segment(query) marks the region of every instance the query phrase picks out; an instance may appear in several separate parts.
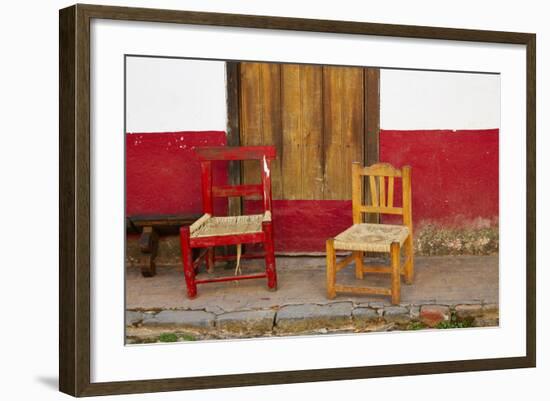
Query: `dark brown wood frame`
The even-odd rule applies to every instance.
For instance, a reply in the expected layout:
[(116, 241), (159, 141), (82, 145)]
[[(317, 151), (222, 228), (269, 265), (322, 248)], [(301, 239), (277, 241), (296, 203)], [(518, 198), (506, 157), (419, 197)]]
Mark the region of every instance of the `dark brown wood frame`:
[[(60, 34), (60, 144), (60, 235), (59, 338), (59, 386), (61, 391), (74, 396), (83, 396), (228, 387), (396, 376), (533, 367), (536, 362), (536, 292), (535, 237), (536, 117), (536, 34), (351, 22), (195, 12), (88, 5), (77, 5), (60, 10), (59, 18)], [(526, 138), (527, 149), (526, 280), (526, 357), (517, 357), (358, 367), (272, 372), (148, 380), (90, 383), (90, 102), (90, 22), (92, 18), (250, 28), (256, 28), (432, 39), (517, 44), (526, 46), (526, 97), (527, 101)]]

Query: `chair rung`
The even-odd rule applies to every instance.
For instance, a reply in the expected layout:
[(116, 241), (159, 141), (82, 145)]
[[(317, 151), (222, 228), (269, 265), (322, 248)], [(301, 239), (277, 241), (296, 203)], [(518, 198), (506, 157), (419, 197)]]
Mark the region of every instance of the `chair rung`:
[(363, 272), (366, 273), (390, 273), (391, 275), (391, 267), (382, 265), (367, 265), (363, 266)]
[(336, 271), (338, 271), (345, 267), (349, 264), (354, 260), (354, 255), (353, 253), (349, 255), (342, 260), (336, 263), (336, 267), (335, 265)]
[(231, 276), (209, 279), (196, 280), (195, 283), (198, 284), (210, 283), (219, 282), (236, 281), (241, 280), (256, 279), (263, 278), (267, 277), (267, 274), (263, 273), (261, 274), (243, 275)]
[(335, 285), (334, 288), (336, 292), (341, 292), (352, 293), (363, 294), (386, 295), (391, 295), (391, 289), (386, 288), (372, 287), (355, 287), (339, 285)]

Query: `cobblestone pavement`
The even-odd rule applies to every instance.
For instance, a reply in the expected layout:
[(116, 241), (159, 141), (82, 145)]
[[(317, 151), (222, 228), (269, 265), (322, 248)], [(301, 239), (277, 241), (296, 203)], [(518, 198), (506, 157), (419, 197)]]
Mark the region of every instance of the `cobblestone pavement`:
[[(191, 333), (199, 338), (244, 337), (338, 331), (374, 331), (410, 328), (439, 327), (443, 325), (458, 327), (498, 325), (498, 256), (433, 256), (416, 258), (416, 273), (413, 285), (402, 284), (401, 306), (390, 306), (389, 297), (379, 296), (348, 296), (340, 293), (334, 300), (327, 300), (325, 293), (325, 259), (321, 257), (277, 257), (278, 291), (268, 291), (265, 280), (248, 280), (237, 282), (214, 283), (198, 285), (198, 298), (189, 301), (185, 294), (185, 282), (181, 266), (158, 267), (156, 277), (143, 279), (139, 269), (128, 267), (126, 273), (126, 305), (127, 335), (131, 338), (153, 338), (162, 332)], [(365, 274), (364, 286), (389, 286), (389, 275)], [(352, 265), (337, 274), (338, 283), (358, 285)], [(264, 268), (260, 260), (244, 263), (243, 272), (257, 272)], [(220, 265), (215, 271), (216, 276), (234, 274)], [(205, 278), (210, 275), (202, 268), (199, 277)]]

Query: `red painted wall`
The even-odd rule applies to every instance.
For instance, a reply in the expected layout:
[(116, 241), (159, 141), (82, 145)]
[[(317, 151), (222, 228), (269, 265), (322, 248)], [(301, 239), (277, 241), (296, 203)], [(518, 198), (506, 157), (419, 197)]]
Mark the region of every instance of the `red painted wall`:
[[(498, 221), (499, 209), (499, 129), (489, 129), (485, 130), (422, 130), (406, 131), (380, 130), (380, 160), (397, 166), (410, 165), (412, 169), (413, 217), (416, 224), (435, 223), (440, 225), (465, 226), (465, 225), (494, 223)], [(386, 221), (392, 220), (386, 217)]]
[[(200, 178), (200, 165), (194, 154), (194, 148), (201, 146), (226, 146), (226, 136), (224, 131), (208, 131), (190, 132), (185, 132), (145, 133), (127, 133), (126, 138), (126, 215), (196, 213), (202, 213), (202, 200)], [(213, 173), (215, 182), (227, 184), (227, 166), (222, 162), (214, 165)], [(225, 214), (227, 209), (227, 201), (218, 198), (215, 203), (215, 209), (218, 213)]]
[[(347, 228), (352, 224), (352, 212), (351, 201), (337, 200), (274, 200), (272, 205), (275, 242), (275, 251), (280, 252), (324, 252), (327, 238), (333, 237)], [(246, 201), (245, 206), (246, 213), (254, 213), (261, 209), (258, 201)]]
[[(398, 166), (411, 165), (413, 169), (413, 217), (417, 226), (428, 223), (458, 226), (493, 223), (498, 220), (498, 129), (453, 131), (445, 130), (404, 131), (382, 130), (380, 136), (380, 159)], [(226, 144), (226, 133), (219, 131), (152, 133), (126, 134), (126, 215), (148, 214), (201, 213), (200, 166), (194, 155), (193, 149), (198, 146), (217, 146)], [(273, 204), (273, 210), (276, 251), (281, 252), (305, 252), (324, 251), (326, 238), (332, 237), (352, 224), (351, 201), (275, 200)], [(214, 182), (227, 183), (226, 165), (218, 164), (214, 170)], [(225, 200), (219, 198), (216, 202), (216, 213), (225, 214), (228, 206)], [(246, 201), (247, 213), (253, 213), (257, 208), (257, 202)], [(392, 222), (391, 218), (384, 216), (383, 221)]]

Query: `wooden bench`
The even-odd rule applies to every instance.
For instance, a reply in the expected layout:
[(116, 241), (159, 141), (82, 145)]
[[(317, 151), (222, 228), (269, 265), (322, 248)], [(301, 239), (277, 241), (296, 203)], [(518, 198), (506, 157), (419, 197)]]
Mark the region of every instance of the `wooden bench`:
[(141, 272), (144, 277), (153, 277), (156, 273), (156, 268), (155, 259), (157, 255), (159, 235), (175, 235), (179, 234), (179, 228), (183, 226), (189, 226), (199, 218), (202, 214), (180, 214), (176, 215), (144, 215), (128, 216), (126, 219), (126, 227), (127, 233), (140, 234), (139, 245), (141, 252), (141, 256), (139, 262)]

